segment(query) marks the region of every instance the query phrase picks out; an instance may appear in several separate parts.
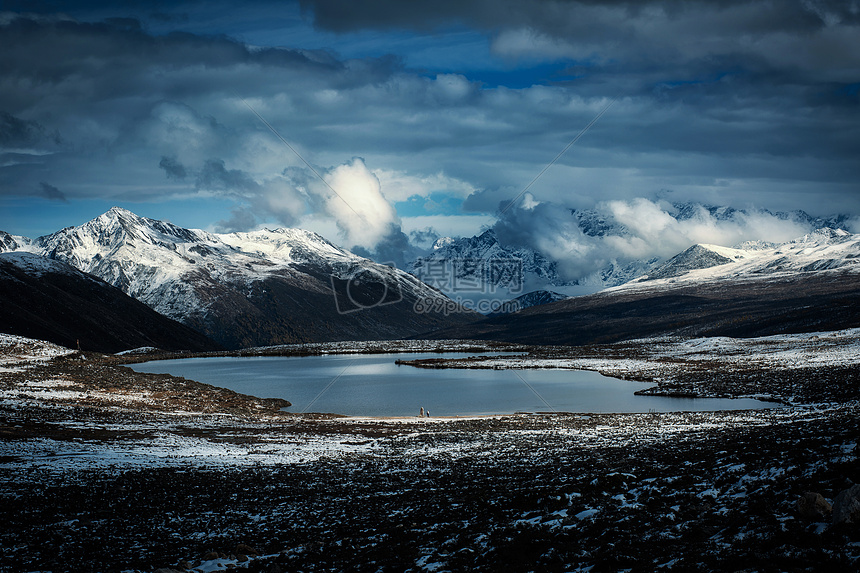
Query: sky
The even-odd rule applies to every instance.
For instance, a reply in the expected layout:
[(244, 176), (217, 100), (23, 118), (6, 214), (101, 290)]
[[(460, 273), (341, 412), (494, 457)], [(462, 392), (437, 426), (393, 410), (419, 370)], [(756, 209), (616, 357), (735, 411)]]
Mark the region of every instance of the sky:
[[(401, 264), (442, 236), (472, 236), (492, 227), (508, 242), (539, 249), (566, 264), (572, 275), (593, 271), (596, 251), (606, 260), (668, 254), (685, 244), (756, 239), (786, 240), (804, 229), (770, 213), (801, 209), (815, 216), (860, 215), (860, 11), (859, 1), (611, 0), (426, 0), (198, 2), (0, 1), (0, 230), (32, 238), (85, 222), (116, 205), (186, 227), (228, 232), (280, 226), (307, 228), (361, 254)], [(575, 225), (570, 209), (591, 209), (628, 229), (625, 240), (607, 239), (597, 248)], [(744, 213), (728, 222), (714, 220), (704, 211), (692, 222), (678, 220), (674, 205), (685, 202), (735, 207)]]

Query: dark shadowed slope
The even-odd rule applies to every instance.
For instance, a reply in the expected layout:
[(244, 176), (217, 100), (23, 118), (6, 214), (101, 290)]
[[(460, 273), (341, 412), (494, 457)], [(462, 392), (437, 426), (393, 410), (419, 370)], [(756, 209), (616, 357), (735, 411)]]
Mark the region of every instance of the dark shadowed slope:
[(64, 263), (28, 253), (0, 253), (0, 331), (53, 342), (74, 349), (80, 340), (81, 349), (104, 352), (115, 352), (143, 346), (151, 346), (171, 350), (211, 350), (221, 348), (214, 341), (190, 328), (159, 314), (143, 304), (97, 278), (82, 272)]
[(491, 318), (466, 327), (436, 331), (431, 338), (453, 338), (494, 340), (535, 344), (581, 345), (612, 342), (661, 335), (746, 337), (840, 329), (860, 326), (860, 275), (848, 274), (825, 277), (812, 277), (774, 282), (748, 282), (729, 285), (697, 285), (653, 290), (595, 294), (526, 309), (518, 313)]

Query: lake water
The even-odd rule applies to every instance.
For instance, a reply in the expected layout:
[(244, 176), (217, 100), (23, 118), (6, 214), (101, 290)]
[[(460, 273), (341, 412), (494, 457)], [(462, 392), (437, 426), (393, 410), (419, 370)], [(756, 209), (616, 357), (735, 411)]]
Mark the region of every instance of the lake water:
[(471, 355), (452, 353), (440, 354), (421, 353), (415, 354), (335, 355), (300, 357), (252, 357), (200, 358), (150, 362), (129, 366), (139, 372), (172, 374), (259, 397), (288, 399), (293, 405), (287, 410), (293, 412), (321, 412), (357, 416), (416, 416), (422, 406), (434, 416), (455, 416), (525, 412), (631, 413), (650, 412), (734, 410), (767, 408), (775, 405), (751, 399), (700, 399), (635, 396), (634, 391), (650, 387), (646, 384), (605, 377), (595, 372), (557, 369), (511, 370), (423, 369), (394, 364), (396, 360), (441, 357), (457, 358)]

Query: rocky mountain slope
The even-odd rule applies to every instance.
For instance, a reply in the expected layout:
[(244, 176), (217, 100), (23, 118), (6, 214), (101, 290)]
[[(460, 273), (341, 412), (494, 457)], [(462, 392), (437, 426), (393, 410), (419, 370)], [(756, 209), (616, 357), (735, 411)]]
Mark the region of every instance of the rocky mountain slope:
[(833, 229), (822, 229), (784, 244), (750, 243), (741, 248), (728, 248), (711, 245), (697, 245), (672, 258), (648, 276), (598, 293), (526, 309), (516, 314), (493, 317), (467, 327), (443, 330), (432, 335), (439, 338), (472, 338), (538, 344), (589, 344), (663, 335), (743, 337), (860, 327), (860, 236)]
[[(81, 226), (68, 228), (34, 240), (12, 237), (3, 244), (14, 243), (21, 249), (64, 262), (99, 277), (162, 314), (183, 323), (229, 348), (313, 341), (400, 338), (443, 327), (474, 321), (474, 312), (455, 312), (445, 297), (407, 273), (368, 261), (334, 245), (315, 233), (290, 228), (242, 233), (220, 234), (182, 228), (167, 222), (140, 217), (124, 209), (115, 208)], [(447, 304), (427, 305), (429, 312), (417, 313), (412, 308), (418, 299), (443, 301)], [(437, 306), (446, 312), (432, 312)]]
[(86, 351), (113, 352), (146, 346), (151, 346), (169, 350), (185, 350), (198, 351), (219, 349), (218, 344), (190, 328), (160, 314), (101, 280), (78, 270), (65, 263), (29, 253), (0, 253), (0, 332), (19, 335), (53, 342), (71, 348), (79, 346)]

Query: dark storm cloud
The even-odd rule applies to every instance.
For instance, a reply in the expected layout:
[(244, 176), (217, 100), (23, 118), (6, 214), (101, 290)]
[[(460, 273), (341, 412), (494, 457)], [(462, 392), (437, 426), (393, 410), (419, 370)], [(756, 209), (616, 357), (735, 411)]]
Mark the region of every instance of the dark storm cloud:
[(22, 119), (4, 111), (0, 111), (0, 148), (5, 148), (26, 147), (40, 144), (47, 141), (55, 144), (59, 143), (61, 139), (58, 132), (49, 134), (44, 127), (35, 121)]
[(218, 159), (210, 159), (205, 162), (197, 178), (197, 187), (206, 190), (234, 191), (239, 192), (254, 192), (259, 188), (259, 184), (248, 174), (238, 169), (226, 169), (224, 160)]
[(187, 176), (187, 170), (181, 163), (174, 158), (163, 156), (159, 163), (159, 167), (164, 170), (168, 178), (182, 180)]
[[(151, 92), (153, 88), (164, 88), (164, 85), (146, 85), (142, 83), (141, 71), (162, 68), (180, 68), (188, 66), (210, 66), (214, 69), (227, 69), (238, 64), (256, 64), (275, 67), (289, 67), (303, 64), (313, 67), (320, 65), (296, 50), (276, 49), (251, 50), (238, 42), (222, 37), (204, 37), (178, 32), (162, 36), (150, 36), (138, 26), (127, 25), (128, 19), (119, 19), (123, 23), (109, 22), (86, 23), (60, 19), (15, 17), (2, 26), (3, 50), (0, 54), (0, 62), (11, 75), (6, 82), (31, 77), (46, 82), (45, 90), (63, 81), (78, 81), (77, 87), (93, 89), (93, 95), (112, 97), (127, 94)], [(175, 88), (179, 94), (189, 86), (181, 84)], [(222, 88), (230, 84), (222, 79)]]
[(68, 202), (66, 196), (56, 187), (48, 183), (41, 181), (39, 185), (43, 196), (49, 199), (64, 202)]
[(517, 0), (436, 1), (426, 0), (405, 3), (394, 0), (375, 0), (358, 4), (337, 0), (302, 0), (302, 5), (320, 28), (341, 32), (369, 29), (441, 29), (455, 25), (473, 26), (490, 34), (495, 54), (517, 60), (524, 58), (573, 60), (581, 65), (569, 69), (581, 87), (605, 94), (619, 91), (630, 94), (659, 86), (661, 82), (708, 82), (728, 72), (747, 81), (775, 81), (787, 85), (811, 81), (856, 82), (860, 54), (857, 49), (860, 20), (860, 5), (855, 1), (806, 1), (646, 0), (642, 1), (586, 0), (521, 2)]
[(841, 21), (852, 23), (860, 22), (860, 12), (855, 2), (840, 0), (785, 0), (781, 2), (738, 0), (572, 0), (523, 2), (516, 0), (414, 0), (408, 3), (395, 0), (373, 0), (357, 3), (346, 0), (300, 0), (303, 9), (311, 13), (317, 26), (342, 32), (364, 29), (406, 28), (423, 29), (462, 23), (491, 28), (530, 26), (546, 31), (560, 32), (573, 29), (587, 29), (585, 23), (574, 23), (581, 10), (596, 9), (617, 10), (629, 18), (644, 18), (656, 11), (675, 18), (709, 9), (720, 12), (745, 11), (751, 16), (738, 21), (745, 29), (756, 31), (775, 30), (808, 31), (824, 25), (826, 17), (837, 18)]
[[(69, 197), (105, 196), (127, 191), (130, 179), (139, 186), (138, 197), (154, 200), (177, 193), (177, 186), (164, 184), (164, 173), (175, 182), (191, 171), (223, 192), (236, 184), (246, 191), (291, 163), (285, 159), (265, 173), (255, 172), (240, 181), (230, 172), (217, 173), (217, 166), (205, 164), (211, 157), (234, 159), (255, 144), (260, 152), (259, 122), (239, 101), (240, 96), (250, 98), (272, 120), (287, 118), (306, 132), (320, 124), (311, 114), (297, 114), (305, 98), (321, 89), (345, 90), (386, 79), (399, 65), (390, 57), (345, 63), (327, 52), (283, 49), (251, 48), (227, 37), (207, 37), (178, 32), (160, 36), (151, 35), (127, 19), (85, 23), (53, 15), (29, 17), (5, 13), (0, 18), (0, 125), (0, 146), (8, 151), (26, 147), (27, 158), (16, 157), (0, 169), (0, 194), (26, 194), (44, 178), (44, 171), (63, 173), (67, 180), (66, 193)], [(93, 185), (93, 161), (98, 161), (98, 185)], [(282, 151), (272, 144), (265, 152), (282, 157)], [(151, 156), (168, 158), (153, 167)], [(193, 179), (184, 192), (194, 193)], [(343, 116), (334, 120), (343, 125)]]

